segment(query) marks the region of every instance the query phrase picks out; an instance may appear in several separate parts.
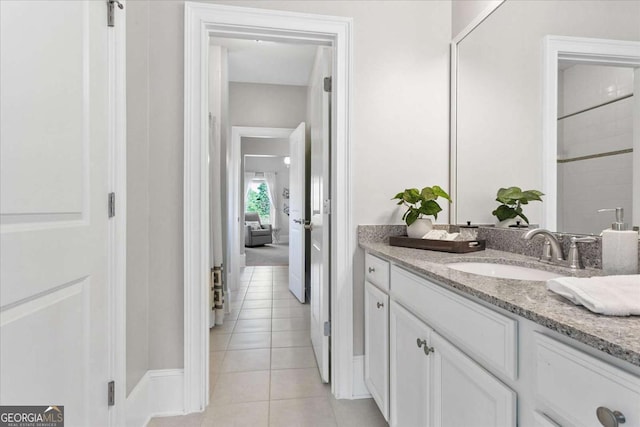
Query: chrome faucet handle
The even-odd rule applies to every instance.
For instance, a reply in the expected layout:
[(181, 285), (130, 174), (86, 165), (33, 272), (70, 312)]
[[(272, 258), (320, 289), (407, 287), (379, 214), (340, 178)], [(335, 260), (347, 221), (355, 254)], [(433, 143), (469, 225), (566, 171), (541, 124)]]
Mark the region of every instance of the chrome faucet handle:
[(570, 269), (580, 269), (585, 268), (580, 258), (579, 251), (577, 243), (589, 243), (596, 242), (597, 238), (589, 236), (580, 238), (573, 236), (570, 241), (571, 241), (568, 257), (568, 261)]
[(543, 245), (543, 249), (542, 254), (540, 260), (544, 262), (548, 262), (550, 263), (552, 261), (552, 257), (551, 244), (548, 238), (545, 238)]

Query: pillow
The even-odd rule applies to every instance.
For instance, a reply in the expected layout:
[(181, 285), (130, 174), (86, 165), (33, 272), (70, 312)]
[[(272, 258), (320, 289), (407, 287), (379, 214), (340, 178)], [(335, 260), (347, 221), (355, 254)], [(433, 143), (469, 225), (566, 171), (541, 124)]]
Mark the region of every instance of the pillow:
[(244, 223), (252, 229), (250, 230), (261, 230), (261, 227), (259, 222), (257, 221), (247, 221)]

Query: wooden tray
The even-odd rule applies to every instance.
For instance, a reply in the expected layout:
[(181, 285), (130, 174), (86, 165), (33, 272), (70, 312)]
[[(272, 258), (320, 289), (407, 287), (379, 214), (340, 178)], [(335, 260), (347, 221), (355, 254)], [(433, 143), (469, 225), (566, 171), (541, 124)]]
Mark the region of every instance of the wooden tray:
[(411, 238), (404, 236), (389, 236), (389, 244), (392, 246), (396, 246), (420, 249), (456, 253), (465, 253), (485, 250), (486, 246), (486, 240), (458, 241), (434, 240), (429, 239)]

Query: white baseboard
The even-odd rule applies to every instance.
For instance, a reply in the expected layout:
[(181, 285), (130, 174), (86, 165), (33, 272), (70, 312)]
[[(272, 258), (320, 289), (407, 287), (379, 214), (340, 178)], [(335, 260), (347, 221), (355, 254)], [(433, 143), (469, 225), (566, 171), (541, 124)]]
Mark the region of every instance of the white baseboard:
[(371, 398), (372, 397), (365, 383), (364, 378), (364, 354), (359, 356), (353, 356), (353, 369), (352, 398), (357, 399)]
[(242, 268), (246, 267), (246, 253), (241, 253), (238, 259), (239, 263), (239, 267)]
[(183, 369), (168, 369), (164, 370), (151, 370), (146, 373), (129, 395), (126, 400), (126, 423), (127, 427), (142, 427), (146, 426), (152, 417), (180, 415), (184, 414), (183, 395), (183, 389), (184, 373)]

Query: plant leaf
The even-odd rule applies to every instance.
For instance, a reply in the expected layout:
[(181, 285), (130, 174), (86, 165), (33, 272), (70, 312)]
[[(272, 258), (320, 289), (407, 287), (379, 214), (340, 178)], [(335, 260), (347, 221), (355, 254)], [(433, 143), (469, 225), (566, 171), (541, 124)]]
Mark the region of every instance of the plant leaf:
[(431, 187), (424, 187), (421, 191), (421, 196), (423, 199), (423, 203), (430, 200), (434, 200), (438, 197), (437, 196)]
[(413, 224), (419, 217), (420, 215), (417, 210), (415, 210), (411, 209), (407, 211), (406, 219), (405, 220), (407, 225), (409, 226)]
[(415, 204), (419, 202), (420, 200), (420, 194), (419, 190), (415, 188), (410, 188), (412, 189), (406, 189), (403, 194), (403, 197), (405, 201), (411, 204)]
[(437, 196), (442, 197), (446, 199), (451, 203), (452, 201), (450, 197), (440, 186), (434, 185), (432, 188), (433, 193)]
[(497, 207), (492, 213), (493, 215), (497, 217), (499, 221), (503, 221), (507, 219), (516, 218), (514, 217), (518, 216), (518, 212), (513, 208), (504, 204)]

